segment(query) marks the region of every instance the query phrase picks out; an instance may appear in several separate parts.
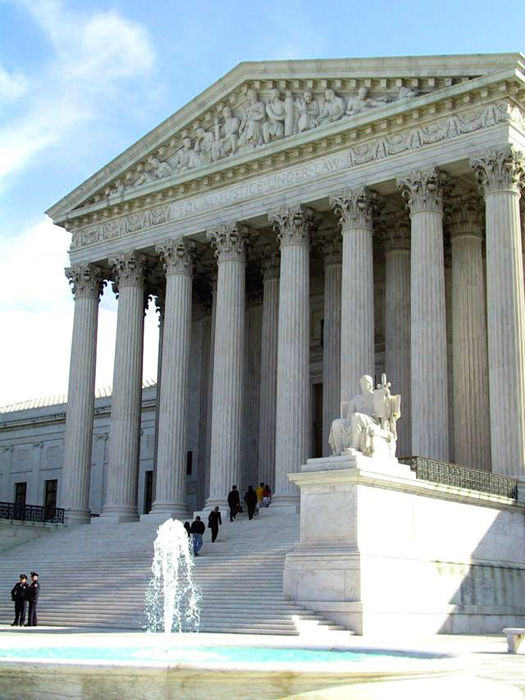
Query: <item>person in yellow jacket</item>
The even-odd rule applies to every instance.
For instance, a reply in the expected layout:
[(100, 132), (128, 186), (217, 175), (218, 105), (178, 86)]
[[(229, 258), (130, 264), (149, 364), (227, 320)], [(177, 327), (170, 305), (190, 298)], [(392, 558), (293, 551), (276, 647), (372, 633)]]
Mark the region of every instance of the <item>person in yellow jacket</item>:
[(256, 492), (257, 497), (257, 501), (259, 508), (262, 504), (262, 503), (264, 492), (264, 482), (261, 482), (259, 486), (257, 486), (255, 490)]

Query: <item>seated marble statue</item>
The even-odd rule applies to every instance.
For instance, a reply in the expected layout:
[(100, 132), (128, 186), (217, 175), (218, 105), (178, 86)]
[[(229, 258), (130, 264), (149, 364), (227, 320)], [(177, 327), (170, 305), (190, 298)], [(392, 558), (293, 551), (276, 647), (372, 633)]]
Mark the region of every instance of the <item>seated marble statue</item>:
[(361, 392), (352, 398), (351, 402), (341, 402), (341, 418), (333, 421), (329, 437), (329, 441), (333, 455), (341, 455), (346, 451), (352, 449), (370, 457), (374, 456), (390, 458), (394, 458), (397, 438), (396, 422), (400, 415), (400, 395), (390, 395), (390, 386), (384, 373), (381, 378), (381, 384), (374, 390), (372, 377), (364, 374), (360, 379)]

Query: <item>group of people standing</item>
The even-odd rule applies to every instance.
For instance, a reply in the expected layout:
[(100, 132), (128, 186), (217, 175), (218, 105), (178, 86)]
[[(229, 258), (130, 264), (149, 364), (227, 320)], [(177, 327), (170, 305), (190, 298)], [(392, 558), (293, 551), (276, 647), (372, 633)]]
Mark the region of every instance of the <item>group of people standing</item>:
[[(252, 520), (254, 515), (260, 507), (269, 507), (271, 500), (271, 490), (268, 484), (261, 482), (259, 486), (255, 489), (250, 485), (244, 497), (247, 509), (249, 520)], [(228, 503), (230, 510), (230, 522), (234, 521), (238, 513), (242, 511), (240, 500), (240, 494), (236, 485), (233, 485), (231, 490), (228, 495)]]
[[(33, 571), (30, 575), (32, 581), (29, 585), (26, 574), (20, 574), (19, 580), (14, 586), (11, 591), (11, 598), (15, 605), (15, 618), (11, 626), (37, 626), (37, 605), (40, 589), (38, 573)], [(27, 602), (29, 606), (28, 611), (28, 620), (25, 624), (26, 610), (26, 606)]]

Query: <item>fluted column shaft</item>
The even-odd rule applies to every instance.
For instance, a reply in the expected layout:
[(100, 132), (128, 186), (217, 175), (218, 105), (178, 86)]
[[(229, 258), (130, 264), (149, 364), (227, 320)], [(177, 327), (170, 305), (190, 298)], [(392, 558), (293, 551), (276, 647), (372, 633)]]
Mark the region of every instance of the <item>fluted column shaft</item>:
[(523, 156), (510, 148), (497, 152), (493, 152), (471, 162), (483, 187), (485, 198), (487, 298), (488, 346), (492, 470), (502, 474), (523, 476), (525, 472), (525, 310), (519, 203), (519, 185), (524, 169)]
[(279, 257), (275, 255), (265, 259), (262, 265), (263, 271), (263, 299), (261, 353), (260, 400), (259, 415), (259, 479), (266, 484), (275, 485), (275, 447), (276, 423), (277, 369), (279, 298)]
[(245, 291), (245, 252), (242, 226), (236, 224), (222, 227), (208, 233), (208, 237), (215, 249), (218, 265), (213, 378), (210, 489), (206, 507), (222, 506), (232, 485), (238, 484), (241, 468), (242, 395), (244, 371)]
[(341, 400), (348, 400), (359, 392), (359, 378), (366, 374), (374, 376), (375, 370), (374, 321), (373, 241), (373, 213), (376, 207), (376, 196), (363, 187), (356, 190), (349, 190), (331, 198), (331, 204), (340, 217), (343, 238), (342, 261), (341, 337)]
[(401, 412), (402, 418), (397, 425), (398, 436), (396, 453), (401, 456), (411, 455), (411, 378), (410, 345), (411, 341), (410, 324), (410, 241), (407, 222), (406, 230), (398, 225), (390, 229), (385, 238), (385, 370), (393, 392), (401, 395)]
[(490, 445), (489, 404), (487, 400), (488, 370), (486, 313), (482, 250), (482, 224), (477, 198), (470, 201), (462, 198), (454, 202), (449, 214), (452, 251), (452, 317), (454, 409), (454, 462), (468, 466), (490, 470)]
[(64, 445), (62, 500), (63, 507), (67, 509), (67, 522), (72, 525), (86, 523), (90, 519), (89, 496), (95, 387), (96, 353), (99, 297), (102, 291), (102, 272), (91, 264), (73, 266), (65, 271), (70, 281), (75, 299), (74, 315)]
[(139, 461), (144, 317), (144, 261), (141, 253), (133, 252), (117, 256), (111, 260), (117, 278), (119, 295), (114, 366), (109, 451), (109, 460), (102, 517), (113, 518), (122, 521), (138, 519), (137, 501)]
[(186, 239), (166, 241), (156, 247), (163, 259), (166, 276), (166, 295), (163, 332), (163, 344), (159, 414), (159, 425), (155, 498), (151, 513), (181, 518), (189, 513), (185, 500), (187, 445), (188, 395), (192, 299), (192, 272), (193, 264), (190, 243)]
[(328, 440), (332, 421), (340, 416), (341, 390), (341, 324), (342, 268), (342, 241), (339, 232), (334, 231), (331, 236), (324, 239), (322, 249), (324, 260), (324, 315), (323, 338), (323, 426), (322, 430), (323, 456), (331, 455), (331, 450)]
[(272, 506), (295, 507), (298, 502), (297, 488), (288, 479), (288, 474), (296, 472), (309, 456), (310, 440), (310, 379), (309, 375), (310, 339), (310, 320), (309, 301), (310, 291), (309, 268), (309, 250), (310, 228), (312, 216), (310, 211), (304, 208), (297, 207), (280, 211), (270, 217), (278, 233), (281, 253), (279, 301), (276, 429), (275, 475), (275, 502)]
[(397, 182), (409, 202), (411, 223), (411, 301), (412, 454), (448, 461), (448, 393), (443, 232), (443, 198), (444, 176), (435, 170), (414, 172)]

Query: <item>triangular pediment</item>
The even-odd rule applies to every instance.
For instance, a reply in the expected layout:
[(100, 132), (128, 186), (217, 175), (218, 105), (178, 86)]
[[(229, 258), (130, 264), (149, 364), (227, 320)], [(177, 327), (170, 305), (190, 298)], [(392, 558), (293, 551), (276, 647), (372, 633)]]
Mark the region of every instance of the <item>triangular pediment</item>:
[(88, 210), (147, 195), (161, 188), (175, 187), (196, 177), (206, 177), (213, 186), (214, 174), (231, 168), (234, 164), (251, 162), (284, 149), (298, 147), (313, 139), (334, 136), (338, 131), (419, 107), (440, 96), (452, 96), (491, 79), (512, 77), (523, 68), (524, 58), (519, 54), (495, 54), (491, 55), (318, 60), (241, 63), (48, 210), (48, 214), (59, 224)]

